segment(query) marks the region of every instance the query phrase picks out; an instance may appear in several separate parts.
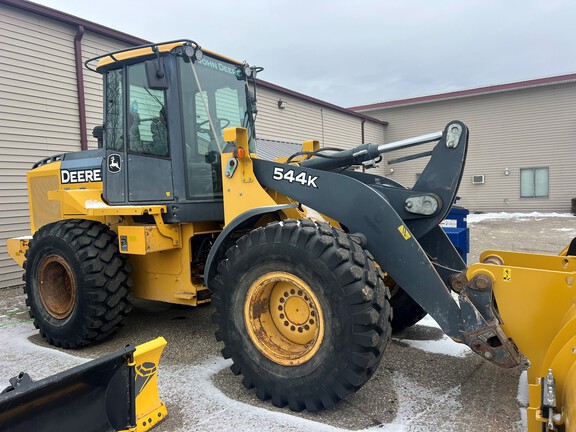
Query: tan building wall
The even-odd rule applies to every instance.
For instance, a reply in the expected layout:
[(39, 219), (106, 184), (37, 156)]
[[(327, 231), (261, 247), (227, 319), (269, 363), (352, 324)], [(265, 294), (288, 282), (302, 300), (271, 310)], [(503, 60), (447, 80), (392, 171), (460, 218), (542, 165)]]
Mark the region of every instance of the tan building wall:
[(79, 149), (78, 113), (76, 98), (73, 40), (75, 33), (71, 27), (44, 20), (33, 14), (26, 13), (0, 4), (0, 210), (0, 286), (21, 284), (21, 271), (6, 253), (6, 238), (29, 234), (28, 207), (26, 185), (26, 173), (36, 161), (51, 154)]
[[(386, 143), (440, 130), (451, 120), (457, 119), (466, 123), (470, 130), (470, 141), (467, 162), (459, 194), (463, 199), (458, 203), (474, 211), (569, 211), (571, 199), (576, 197), (576, 183), (574, 179), (574, 146), (576, 142), (576, 81), (453, 99), (363, 111), (368, 115), (389, 121), (386, 131)], [(549, 198), (520, 198), (520, 168), (549, 167)], [(381, 170), (392, 178), (408, 186), (412, 185), (428, 159), (422, 159), (393, 165), (381, 164)], [(424, 151), (426, 146), (389, 153), (388, 159)], [(473, 175), (485, 175), (485, 184), (472, 184)], [(504, 175), (507, 167), (510, 175)], [(391, 167), (395, 173), (390, 174)]]
[[(30, 234), (26, 178), (26, 173), (36, 161), (55, 154), (81, 150), (74, 50), (74, 39), (77, 31), (76, 27), (0, 3), (0, 287), (21, 284), (21, 270), (7, 254), (6, 239)], [(100, 75), (85, 70), (85, 94), (89, 147), (96, 147), (96, 142), (89, 133), (95, 125), (102, 123), (102, 88)], [(87, 31), (82, 39), (83, 60), (107, 51), (120, 49), (129, 45)]]
[[(259, 112), (257, 117), (256, 126), (257, 137), (271, 140), (295, 142), (300, 143), (306, 140), (315, 139), (319, 140), (322, 146), (331, 147), (348, 148), (356, 146), (362, 143), (362, 127), (363, 119), (319, 104), (264, 87), (258, 87), (257, 92), (257, 103)], [(364, 138), (366, 142), (382, 143), (384, 139), (384, 125), (367, 119), (364, 123)], [(278, 100), (286, 101), (286, 108), (282, 109), (278, 108)]]

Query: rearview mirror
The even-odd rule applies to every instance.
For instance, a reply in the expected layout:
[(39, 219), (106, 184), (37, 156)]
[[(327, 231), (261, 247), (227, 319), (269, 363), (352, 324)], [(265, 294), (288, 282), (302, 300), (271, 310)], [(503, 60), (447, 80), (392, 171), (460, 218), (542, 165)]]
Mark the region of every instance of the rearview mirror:
[(148, 86), (149, 88), (159, 90), (164, 90), (168, 89), (168, 82), (166, 76), (163, 60), (162, 58), (157, 58), (153, 60), (149, 60), (145, 62), (145, 67)]

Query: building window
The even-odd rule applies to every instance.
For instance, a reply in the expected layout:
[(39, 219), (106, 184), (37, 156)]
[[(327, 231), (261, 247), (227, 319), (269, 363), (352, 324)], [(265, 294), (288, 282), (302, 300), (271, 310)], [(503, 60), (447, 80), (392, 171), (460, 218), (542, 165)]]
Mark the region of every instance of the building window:
[(539, 168), (530, 168), (520, 169), (520, 188), (521, 198), (540, 198), (549, 196), (549, 167), (541, 167)]

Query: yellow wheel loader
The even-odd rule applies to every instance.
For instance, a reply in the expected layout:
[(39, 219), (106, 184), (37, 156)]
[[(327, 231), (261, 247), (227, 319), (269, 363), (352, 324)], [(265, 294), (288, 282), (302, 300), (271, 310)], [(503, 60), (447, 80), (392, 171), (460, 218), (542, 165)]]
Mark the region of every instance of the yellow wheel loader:
[[(451, 121), (442, 131), (384, 145), (365, 144), (346, 150), (322, 148), (317, 141), (306, 141), (301, 152), (275, 162), (259, 159), (255, 153), (255, 90), (248, 85), (261, 69), (205, 50), (189, 39), (137, 47), (103, 55), (87, 62), (87, 67), (104, 75), (104, 125), (93, 132), (99, 139), (99, 149), (53, 156), (37, 163), (28, 175), (32, 238), (10, 239), (8, 247), (13, 258), (25, 268), (25, 291), (34, 323), (49, 343), (70, 349), (97, 343), (113, 334), (129, 311), (134, 297), (194, 306), (213, 301), (216, 338), (224, 343), (223, 356), (233, 359), (232, 372), (244, 375), (243, 384), (275, 405), (314, 411), (330, 407), (362, 387), (378, 367), (392, 332), (414, 324), (428, 312), (447, 335), (498, 366), (513, 367), (520, 363), (519, 347), (531, 360), (529, 430), (561, 426), (573, 430), (573, 354), (576, 350), (573, 309), (575, 258), (569, 255), (546, 257), (490, 251), (484, 263), (467, 267), (439, 225), (451, 209), (462, 177), (468, 144), (468, 129), (461, 121)], [(388, 151), (436, 142), (433, 150), (413, 156), (431, 158), (415, 185), (410, 189), (388, 178), (348, 168), (372, 163)]]

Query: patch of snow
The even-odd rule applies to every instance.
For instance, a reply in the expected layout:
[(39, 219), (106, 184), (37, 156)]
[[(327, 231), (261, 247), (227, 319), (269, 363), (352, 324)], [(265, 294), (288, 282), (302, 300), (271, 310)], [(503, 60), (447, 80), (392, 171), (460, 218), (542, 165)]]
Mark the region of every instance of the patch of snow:
[(570, 213), (544, 213), (536, 212), (526, 213), (518, 212), (514, 213), (500, 212), (497, 213), (468, 214), (467, 219), (468, 224), (472, 224), (477, 223), (488, 220), (508, 220), (523, 221), (528, 219), (526, 218), (547, 218), (551, 217), (572, 218), (576, 217)]
[[(213, 375), (230, 366), (231, 361), (214, 356), (198, 366), (160, 368), (158, 381), (161, 394), (169, 394), (177, 397), (176, 405), (185, 407), (186, 415), (181, 417), (184, 423), (180, 430), (208, 431), (213, 430), (262, 430), (264, 424), (267, 431), (286, 431), (345, 432), (349, 430), (298, 417), (288, 413), (272, 411), (244, 403), (230, 398), (213, 384)], [(444, 417), (447, 423), (453, 421), (454, 413), (463, 410), (459, 401), (461, 394), (461, 387), (457, 386), (445, 392), (424, 387), (410, 378), (401, 374), (395, 374), (393, 380), (398, 400), (398, 413), (393, 422), (365, 428), (362, 432), (402, 432), (419, 430), (443, 430), (442, 425), (433, 423), (441, 422)], [(181, 382), (186, 382), (187, 386), (182, 386)]]
[(576, 230), (576, 228), (553, 228), (550, 230), (554, 231), (567, 232), (575, 232)]
[[(398, 341), (415, 348), (431, 353), (448, 355), (456, 357), (465, 357), (471, 352), (468, 346), (460, 343), (455, 342), (444, 334), (441, 339), (435, 340), (418, 340), (397, 338)], [(424, 326), (441, 329), (438, 323), (429, 315), (427, 315), (415, 325), (420, 326)]]
[(85, 208), (89, 209), (102, 208), (108, 207), (106, 204), (100, 201), (96, 200), (86, 200), (85, 203)]
[[(231, 365), (231, 361), (218, 357), (211, 357), (202, 364), (197, 366), (175, 367), (160, 367), (158, 381), (160, 394), (171, 394), (172, 403), (185, 408), (187, 414), (182, 417), (183, 425), (179, 430), (211, 431), (260, 430), (290, 432), (290, 431), (343, 432), (349, 430), (336, 427), (282, 412), (270, 411), (264, 408), (253, 406), (230, 398), (214, 385), (213, 376)], [(362, 431), (403, 432), (407, 430), (406, 425), (393, 423), (366, 428)], [(410, 406), (405, 406), (402, 418), (412, 419), (416, 416), (410, 410)], [(410, 401), (411, 397), (421, 396), (423, 391), (419, 388), (412, 391), (413, 395), (403, 398)], [(403, 378), (402, 387), (406, 389), (412, 389)], [(442, 395), (435, 395), (431, 400), (436, 399)], [(187, 383), (184, 387), (181, 382)]]
[(451, 228), (456, 228), (457, 226), (457, 220), (453, 219), (445, 219), (438, 225), (444, 228), (446, 227)]
[[(11, 377), (15, 376), (21, 371), (27, 372), (34, 381), (42, 379), (81, 364), (89, 360), (84, 359), (50, 348), (39, 346), (29, 341), (28, 338), (38, 334), (38, 330), (29, 322), (22, 322), (14, 325), (8, 328), (3, 328), (0, 337), (0, 344), (7, 348), (0, 351), (0, 369), (3, 373), (0, 379), (7, 380)], [(19, 362), (14, 362), (17, 357)]]
[(430, 353), (447, 355), (457, 357), (465, 357), (471, 352), (469, 346), (455, 342), (447, 336), (444, 335), (440, 340), (423, 340), (397, 339), (401, 342), (413, 347)]
[(527, 412), (525, 408), (520, 408), (520, 420), (516, 423), (517, 425), (517, 430), (526, 431), (528, 427), (527, 424)]
[(517, 400), (521, 406), (526, 407), (529, 405), (529, 395), (527, 375), (527, 371), (523, 371), (519, 378), (518, 391)]
[(429, 315), (426, 315), (423, 319), (418, 322), (417, 325), (421, 325), (425, 326), (432, 327), (440, 329), (440, 327), (436, 321)]
[(527, 376), (527, 371), (523, 371), (519, 378), (517, 399), (520, 405), (520, 422), (521, 430), (527, 430), (527, 413), (526, 409), (529, 404), (529, 392)]
[[(393, 380), (397, 392), (399, 407), (395, 422), (407, 426), (421, 426), (415, 430), (447, 430), (446, 425), (455, 426), (452, 419), (457, 416), (456, 414), (462, 410), (462, 405), (458, 402), (461, 394), (461, 388), (459, 385), (445, 392), (439, 390), (437, 391), (421, 386), (420, 384), (401, 374), (395, 374)], [(446, 419), (444, 424), (430, 424), (436, 421), (442, 421), (443, 417)], [(423, 424), (429, 424), (427, 428), (422, 428)], [(375, 428), (367, 428), (366, 430), (375, 430)]]

